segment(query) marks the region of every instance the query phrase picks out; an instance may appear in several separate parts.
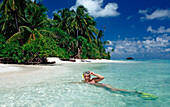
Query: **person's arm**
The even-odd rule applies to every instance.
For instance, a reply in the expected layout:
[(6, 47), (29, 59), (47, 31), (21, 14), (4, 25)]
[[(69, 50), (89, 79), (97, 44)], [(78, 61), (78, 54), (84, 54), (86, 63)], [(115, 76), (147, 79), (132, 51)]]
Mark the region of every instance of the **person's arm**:
[(96, 74), (92, 72), (90, 72), (90, 75), (97, 76), (92, 79), (92, 81), (93, 79), (96, 83), (104, 79), (104, 76), (97, 74)]

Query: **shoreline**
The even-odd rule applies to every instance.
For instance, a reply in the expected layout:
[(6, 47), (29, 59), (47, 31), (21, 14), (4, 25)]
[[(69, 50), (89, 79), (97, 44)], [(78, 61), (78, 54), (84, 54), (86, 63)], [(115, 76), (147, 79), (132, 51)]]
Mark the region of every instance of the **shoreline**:
[(58, 64), (69, 63), (82, 63), (80, 64), (85, 63), (129, 63), (130, 61), (114, 60), (102, 59), (72, 59), (70, 60), (75, 60), (75, 62), (69, 61), (63, 61), (56, 57), (49, 57), (46, 59), (50, 62), (56, 61), (55, 62), (54, 64)]
[[(35, 68), (33, 67), (38, 68), (42, 68), (44, 66), (49, 67), (49, 68), (56, 65), (63, 64), (89, 64), (93, 63), (93, 64), (97, 63), (95, 64), (102, 63), (133, 63), (135, 62), (127, 61), (115, 60), (99, 59), (72, 59), (70, 60), (75, 60), (75, 62), (69, 61), (63, 61), (56, 57), (49, 57), (47, 58), (48, 62), (52, 62), (56, 61), (55, 62), (54, 64), (44, 64), (34, 65), (18, 64), (8, 64), (0, 63), (0, 69), (1, 67), (0, 73), (3, 74), (1, 73), (5, 73), (9, 72), (7, 73), (14, 72), (19, 72), (23, 70), (22, 68), (28, 68), (30, 67), (33, 68), (31, 67)], [(136, 60), (135, 63), (137, 62)]]
[(6, 63), (0, 62), (0, 64), (2, 64), (9, 65), (7, 64), (14, 65), (43, 65), (44, 64), (45, 65), (56, 64), (71, 63), (126, 63), (130, 61), (128, 60), (115, 60), (101, 59), (68, 59), (70, 60), (65, 59), (61, 59), (57, 57), (47, 57), (47, 62), (45, 63), (33, 62), (29, 64), (30, 63)]

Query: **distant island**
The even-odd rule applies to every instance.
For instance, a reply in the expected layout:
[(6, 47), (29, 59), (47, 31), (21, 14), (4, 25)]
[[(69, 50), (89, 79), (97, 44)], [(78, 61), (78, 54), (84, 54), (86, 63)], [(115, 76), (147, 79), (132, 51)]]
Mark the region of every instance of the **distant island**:
[(130, 60), (134, 60), (134, 58), (132, 57), (128, 57), (125, 59)]
[(108, 43), (100, 40), (104, 37), (103, 31), (96, 28), (96, 23), (93, 17), (88, 14), (88, 10), (82, 6), (77, 7), (77, 11), (67, 9), (67, 8), (60, 10), (53, 14), (53, 19), (48, 18), (47, 13), (47, 9), (42, 3), (34, 1), (28, 0), (21, 1), (7, 2), (5, 1), (1, 2), (0, 7), (0, 62), (5, 63), (30, 64), (35, 63), (47, 63), (46, 57), (56, 57), (60, 58), (64, 60), (69, 60), (70, 58), (79, 59), (110, 59), (110, 52), (106, 52), (106, 50), (103, 45)]

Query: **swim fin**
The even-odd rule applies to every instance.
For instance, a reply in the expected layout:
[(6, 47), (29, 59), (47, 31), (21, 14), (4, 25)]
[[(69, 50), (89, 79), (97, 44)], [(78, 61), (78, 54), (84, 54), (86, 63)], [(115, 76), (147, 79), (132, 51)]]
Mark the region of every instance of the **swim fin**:
[(158, 97), (154, 95), (148, 93), (140, 92), (136, 92), (140, 95), (138, 96), (146, 100), (154, 100), (158, 99)]

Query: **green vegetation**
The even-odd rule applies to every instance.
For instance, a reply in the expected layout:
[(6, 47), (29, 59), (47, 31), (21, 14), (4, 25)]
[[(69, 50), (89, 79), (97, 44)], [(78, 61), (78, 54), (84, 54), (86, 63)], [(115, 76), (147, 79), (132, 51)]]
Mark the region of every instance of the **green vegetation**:
[(30, 0), (1, 0), (0, 9), (0, 57), (4, 58), (8, 58), (12, 59), (16, 63), (21, 63), (42, 62), (46, 57), (53, 56), (58, 57), (64, 59), (76, 58), (87, 59), (87, 58), (92, 59), (110, 59), (110, 52), (106, 53), (104, 46), (103, 48), (104, 43), (100, 40), (103, 36), (102, 30), (99, 31), (96, 27), (96, 23), (94, 20), (94, 18), (89, 15), (87, 9), (82, 6), (79, 6), (76, 11), (67, 9), (63, 9), (53, 14), (53, 19), (49, 19), (47, 16), (47, 9), (40, 3), (36, 0), (33, 2)]

